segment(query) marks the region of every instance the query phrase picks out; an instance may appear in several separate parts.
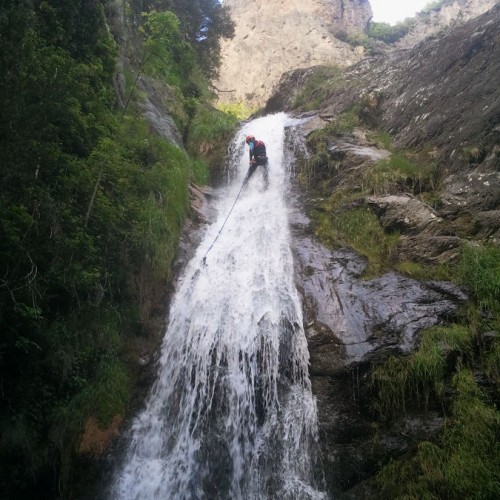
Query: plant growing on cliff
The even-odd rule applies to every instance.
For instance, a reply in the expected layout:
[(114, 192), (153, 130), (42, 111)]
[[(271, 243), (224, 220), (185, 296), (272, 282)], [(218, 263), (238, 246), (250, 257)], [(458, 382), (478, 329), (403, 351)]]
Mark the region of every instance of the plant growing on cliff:
[(477, 303), (481, 309), (493, 312), (496, 316), (500, 314), (500, 248), (493, 245), (483, 245), (471, 243), (463, 245), (462, 253), (462, 257), (457, 270), (458, 279), (470, 289)]
[(454, 374), (451, 387), (456, 395), (443, 431), (436, 444), (426, 441), (420, 443), (414, 456), (391, 462), (381, 469), (377, 477), (377, 482), (381, 488), (382, 496), (389, 498), (465, 498), (492, 499), (497, 497), (500, 492), (500, 456), (498, 448), (498, 433), (500, 429), (500, 412), (494, 407), (487, 403), (487, 397), (475, 380), (471, 370), (463, 369)]
[(399, 237), (398, 233), (386, 234), (377, 218), (369, 208), (352, 208), (350, 209), (343, 209), (329, 213), (318, 212), (315, 216), (316, 235), (327, 245), (334, 248), (340, 246), (349, 246), (368, 259), (368, 266), (365, 273), (366, 277), (377, 275), (389, 267), (394, 256), (394, 251)]
[(389, 194), (410, 188), (414, 192), (420, 192), (434, 188), (435, 184), (436, 170), (435, 164), (430, 163), (417, 165), (412, 162), (402, 155), (396, 154), (392, 154), (389, 159), (380, 161), (374, 164), (363, 172), (363, 185), (374, 194)]
[(300, 91), (296, 96), (292, 107), (295, 109), (312, 110), (317, 108), (320, 104), (324, 102), (333, 91), (347, 85), (341, 68), (336, 66), (321, 66), (315, 68), (311, 71), (310, 75), (306, 77)]
[(218, 110), (209, 106), (200, 106), (192, 122), (187, 142), (188, 148), (196, 158), (208, 163), (212, 175), (214, 179), (219, 178), (223, 170), (226, 151), (226, 145), (235, 131), (239, 121), (236, 116)]
[[(421, 332), (419, 349), (407, 357), (390, 357), (386, 363), (377, 367), (373, 370), (371, 382), (376, 395), (373, 402), (373, 408), (384, 418), (392, 418), (405, 409), (408, 400), (420, 401), (427, 407), (431, 396), (442, 402), (449, 366), (448, 362), (453, 352), (463, 359), (471, 355), (472, 343), (472, 335), (469, 329), (460, 325), (452, 325), (448, 327), (435, 327)], [(454, 365), (459, 366), (461, 362), (456, 360)]]

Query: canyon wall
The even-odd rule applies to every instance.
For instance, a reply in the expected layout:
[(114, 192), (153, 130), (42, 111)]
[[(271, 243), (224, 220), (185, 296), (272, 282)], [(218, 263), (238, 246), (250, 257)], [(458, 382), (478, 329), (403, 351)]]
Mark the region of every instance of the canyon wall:
[(219, 97), (221, 101), (245, 102), (251, 107), (263, 105), (281, 76), (284, 72), (298, 68), (322, 64), (337, 64), (341, 66), (348, 66), (360, 60), (363, 54), (362, 48), (354, 48), (334, 37), (336, 30), (359, 31), (364, 33), (373, 14), (368, 0), (257, 0), (253, 1), (233, 0), (224, 0), (230, 8), (235, 25), (235, 37), (222, 43), (222, 65), (219, 79), (216, 86), (219, 91)]

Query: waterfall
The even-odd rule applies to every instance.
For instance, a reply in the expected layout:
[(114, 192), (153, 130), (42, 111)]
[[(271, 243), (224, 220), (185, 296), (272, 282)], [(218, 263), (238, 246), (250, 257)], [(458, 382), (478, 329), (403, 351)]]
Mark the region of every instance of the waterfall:
[[(292, 122), (283, 112), (252, 121), (243, 126), (234, 139), (231, 181), (216, 204), (217, 218), (207, 229), (199, 248), (180, 279), (170, 309), (168, 326), (162, 346), (158, 376), (142, 411), (133, 421), (125, 455), (113, 482), (111, 499), (323, 499), (318, 463), (316, 410), (308, 375), (308, 350), (302, 324), (301, 304), (295, 285), (286, 199), (289, 182), (289, 170), (284, 153), (285, 126)], [(220, 235), (202, 263), (202, 259), (216, 238), (237, 196), (248, 168), (248, 152), (243, 139), (248, 132), (265, 142), (269, 159), (269, 188), (265, 190), (260, 166), (238, 199)]]

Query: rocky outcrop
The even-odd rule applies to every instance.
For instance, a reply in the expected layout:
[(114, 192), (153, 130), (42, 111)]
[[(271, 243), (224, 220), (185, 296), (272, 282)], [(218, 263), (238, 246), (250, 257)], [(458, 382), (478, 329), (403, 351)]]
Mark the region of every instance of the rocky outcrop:
[(369, 0), (257, 0), (250, 2), (239, 0), (225, 0), (225, 4), (230, 7), (235, 26), (235, 35), (233, 39), (222, 42), (222, 66), (216, 87), (224, 92), (219, 92), (219, 98), (226, 101), (245, 102), (252, 107), (263, 105), (283, 73), (298, 68), (321, 64), (335, 64), (347, 66), (360, 60), (363, 51), (354, 49), (334, 36), (335, 31), (342, 28), (352, 31), (365, 31), (372, 14)]
[[(500, 231), (500, 90), (497, 83), (500, 72), (500, 4), (485, 14), (413, 47), (366, 59), (344, 71), (344, 81), (332, 75), (331, 89), (315, 112), (297, 113), (306, 121), (289, 133), (293, 147), (310, 160), (297, 169), (318, 192), (306, 198), (312, 207), (334, 217), (352, 209), (369, 208), (387, 234), (398, 235), (393, 257), (399, 263), (434, 270), (458, 260), (464, 240), (487, 240), (498, 244)], [(334, 498), (379, 498), (373, 478), (386, 459), (413, 452), (419, 440), (432, 440), (443, 426), (443, 411), (436, 405), (423, 413), (413, 401), (387, 425), (377, 420), (370, 403), (373, 372), (392, 355), (406, 355), (416, 348), (423, 328), (453, 322), (467, 296), (458, 286), (448, 281), (416, 280), (392, 271), (367, 280), (363, 275), (367, 261), (348, 248), (329, 250), (317, 242), (307, 217), (291, 214), (295, 260), (304, 307), (304, 316), (310, 354), (310, 376), (318, 407), (320, 438), (328, 490)], [(292, 110), (295, 102), (303, 102), (303, 90), (315, 79), (316, 67), (287, 72), (268, 102), (265, 111)], [(365, 179), (375, 180), (376, 167), (386, 166), (392, 150), (422, 166), (434, 165), (426, 181), (420, 170), (379, 186), (367, 186)], [(393, 143), (383, 150), (375, 131), (389, 131)], [(340, 116), (356, 117), (356, 127), (342, 129)], [(449, 364), (454, 365), (453, 355), (444, 354)], [(309, 133), (322, 130), (307, 140)], [(330, 82), (322, 82), (322, 92)]]
[(444, 0), (442, 4), (434, 8), (417, 14), (415, 18), (415, 23), (413, 27), (406, 36), (394, 44), (399, 48), (408, 48), (413, 46), (430, 36), (432, 36), (443, 30), (451, 29), (484, 13), (493, 7), (497, 3), (497, 0)]
[[(431, 407), (425, 414), (416, 408), (409, 408), (385, 428), (374, 423), (373, 413), (369, 406), (370, 397), (368, 393), (371, 367), (393, 354), (409, 353), (415, 346), (421, 329), (447, 322), (457, 311), (460, 304), (467, 298), (463, 291), (449, 282), (434, 281), (422, 282), (390, 272), (378, 278), (366, 280), (361, 277), (367, 262), (348, 248), (332, 251), (319, 244), (310, 234), (309, 220), (300, 212), (291, 212), (291, 221), (296, 270), (300, 278), (300, 290), (303, 298), (306, 332), (310, 354), (310, 373), (313, 391), (318, 403), (319, 430), (327, 488), (334, 498), (377, 498), (372, 487), (362, 482), (374, 475), (381, 463), (406, 452), (414, 447), (419, 440), (430, 439), (442, 428), (443, 417)], [(410, 218), (411, 207), (416, 208), (415, 225), (427, 225), (425, 221), (434, 220), (432, 209), (416, 205), (410, 197), (407, 202), (401, 197), (369, 201), (389, 215), (397, 203), (405, 207)]]
[[(500, 164), (500, 90), (498, 83), (500, 72), (500, 3), (493, 9), (446, 34), (425, 41), (411, 49), (394, 51), (388, 54), (366, 59), (346, 70), (343, 88), (333, 87), (330, 95), (322, 104), (319, 114), (333, 117), (352, 108), (354, 104), (362, 104), (365, 116), (380, 128), (390, 132), (395, 146), (428, 152), (430, 159), (435, 160), (444, 173), (470, 173), (474, 176), (497, 171)], [(314, 70), (310, 68), (284, 74), (265, 108), (265, 112), (291, 109), (296, 96)], [(489, 210), (496, 208), (490, 204)]]

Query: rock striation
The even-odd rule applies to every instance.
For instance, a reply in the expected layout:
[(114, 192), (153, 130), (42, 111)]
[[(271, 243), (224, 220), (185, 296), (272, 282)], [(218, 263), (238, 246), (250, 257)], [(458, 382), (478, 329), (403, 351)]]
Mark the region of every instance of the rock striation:
[(419, 12), (415, 18), (415, 24), (408, 34), (394, 45), (399, 48), (408, 48), (415, 45), (427, 37), (432, 36), (443, 30), (449, 29), (453, 28), (486, 12), (499, 2), (497, 0), (444, 0), (442, 4), (424, 12)]
[[(398, 49), (362, 60), (344, 71), (342, 79), (332, 72), (316, 95), (310, 88), (319, 75), (330, 74), (319, 68), (298, 69), (284, 74), (263, 112), (294, 111), (295, 102), (303, 102), (306, 94), (319, 110), (295, 113), (305, 122), (289, 132), (289, 147), (313, 162), (304, 161), (309, 186), (318, 190), (295, 195), (312, 209), (329, 211), (325, 199), (338, 202), (333, 215), (362, 207), (375, 215), (386, 234), (399, 233), (398, 242), (393, 251), (397, 263), (414, 263), (434, 270), (458, 260), (464, 240), (498, 244), (500, 232), (500, 93), (498, 84), (500, 72), (500, 3), (484, 14), (427, 39), (408, 49)], [(295, 216), (292, 211), (291, 222), (298, 286), (303, 297), (305, 326), (310, 355), (310, 376), (318, 407), (319, 432), (328, 491), (337, 499), (381, 498), (373, 479), (385, 461), (414, 451), (419, 441), (432, 440), (443, 426), (443, 414), (438, 405), (430, 405), (424, 414), (413, 400), (388, 423), (376, 422), (370, 400), (372, 373), (391, 356), (410, 353), (417, 347), (422, 329), (454, 321), (467, 297), (465, 291), (448, 281), (416, 279), (391, 270), (369, 280), (363, 277), (366, 261), (349, 248), (327, 249), (316, 241), (314, 225), (302, 214)], [(364, 190), (362, 177), (382, 160), (405, 153), (421, 167), (432, 166), (432, 175), (417, 184), (404, 179), (379, 189)], [(458, 362), (449, 345), (443, 354), (449, 367)], [(353, 127), (342, 126), (341, 116), (352, 118)], [(389, 134), (390, 141), (377, 139), (380, 130)], [(312, 138), (310, 132), (322, 130)]]
[[(462, 198), (468, 193), (476, 193), (475, 205), (483, 203), (482, 209), (489, 210), (494, 208), (489, 200), (498, 196), (498, 167), (500, 159), (500, 97), (498, 84), (500, 72), (500, 5), (447, 33), (427, 39), (411, 49), (399, 50), (362, 60), (345, 71), (345, 85), (332, 89), (330, 96), (325, 99), (318, 113), (327, 120), (350, 109), (356, 104), (362, 103), (365, 115), (381, 129), (389, 131), (396, 147), (426, 151), (428, 155), (450, 174), (459, 172), (471, 175), (468, 189), (462, 192)], [(295, 98), (314, 70), (310, 68), (285, 73), (267, 103), (264, 112), (291, 110)], [(458, 203), (463, 207), (468, 201), (450, 194), (445, 196), (450, 210)], [(449, 189), (453, 192), (461, 189), (451, 182)], [(484, 177), (485, 172), (492, 173), (488, 178)], [(484, 197), (485, 190), (493, 194)], [(484, 195), (476, 195), (479, 188)]]
[(372, 15), (371, 7), (368, 0), (255, 0), (250, 2), (241, 0), (223, 0), (230, 8), (232, 17), (235, 22), (235, 35), (233, 39), (222, 41), (222, 65), (217, 85), (220, 100), (234, 102), (245, 102), (252, 107), (263, 105), (282, 74), (293, 69), (321, 64), (337, 64), (343, 66), (348, 66), (360, 60), (362, 56), (362, 48), (355, 49), (335, 37), (335, 32), (340, 29), (362, 32), (366, 30)]

